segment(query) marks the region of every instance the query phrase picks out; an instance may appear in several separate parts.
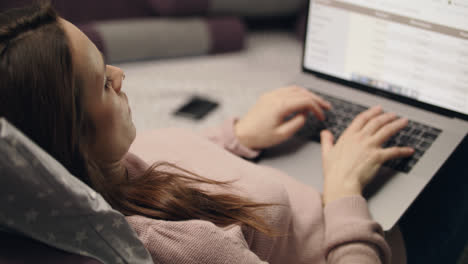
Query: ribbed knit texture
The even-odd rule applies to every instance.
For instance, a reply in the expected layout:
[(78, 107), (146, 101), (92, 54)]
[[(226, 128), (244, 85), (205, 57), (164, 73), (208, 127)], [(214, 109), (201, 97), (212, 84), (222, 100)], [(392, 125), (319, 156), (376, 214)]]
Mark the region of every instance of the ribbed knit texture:
[[(269, 225), (284, 235), (277, 237), (268, 237), (247, 227), (233, 225), (226, 227), (219, 227), (209, 222), (200, 220), (180, 221), (167, 221), (150, 219), (140, 216), (127, 217), (128, 221), (148, 249), (156, 263), (201, 263), (205, 264), (232, 263), (289, 263), (294, 264), (309, 263), (390, 263), (391, 251), (384, 238), (381, 227), (371, 219), (365, 200), (359, 196), (345, 198), (332, 202), (323, 210), (320, 193), (277, 170), (257, 165), (238, 157), (237, 155), (255, 156), (255, 152), (246, 151), (245, 147), (236, 141), (233, 130), (234, 119), (230, 119), (220, 127), (211, 129), (202, 136), (178, 129), (166, 129), (147, 132), (138, 136), (130, 151), (136, 154), (144, 160), (132, 154), (127, 155), (127, 165), (131, 168), (130, 173), (135, 174), (155, 161), (169, 161), (205, 177), (217, 180), (236, 180), (231, 188), (225, 189), (218, 187), (202, 187), (214, 192), (230, 192), (247, 197), (257, 202), (279, 203), (284, 206), (272, 206), (260, 212)], [(321, 177), (321, 175), (311, 175), (311, 177)]]

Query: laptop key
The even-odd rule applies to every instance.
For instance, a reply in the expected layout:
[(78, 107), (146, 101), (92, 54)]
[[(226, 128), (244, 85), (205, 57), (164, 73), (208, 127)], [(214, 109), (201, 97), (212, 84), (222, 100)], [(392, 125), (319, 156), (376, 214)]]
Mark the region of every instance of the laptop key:
[(437, 135), (430, 132), (426, 132), (421, 136), (427, 139), (434, 140), (437, 138)]
[[(407, 126), (389, 140), (383, 144), (384, 148), (395, 146), (409, 146), (414, 148), (415, 152), (413, 156), (406, 159), (400, 159), (387, 162), (383, 165), (392, 168), (398, 171), (409, 172), (426, 150), (431, 146), (433, 141), (437, 138), (441, 131), (436, 128), (410, 120)], [(311, 115), (308, 119), (305, 125), (306, 129), (301, 129), (300, 135), (304, 136), (310, 140), (319, 141), (320, 137), (319, 134), (321, 130), (326, 129), (330, 130), (336, 139), (339, 137), (346, 128), (351, 123), (355, 116), (367, 109), (366, 107), (335, 97), (315, 92), (333, 105), (333, 110), (325, 112), (326, 119), (323, 123)]]
[(420, 135), (422, 132), (422, 130), (420, 129), (414, 129), (411, 134), (412, 134), (416, 136)]
[(425, 141), (421, 141), (419, 144), (419, 148), (422, 149), (427, 150), (431, 144), (430, 142)]
[(404, 133), (407, 133), (411, 131), (412, 127), (408, 125), (409, 126), (404, 127), (401, 131)]

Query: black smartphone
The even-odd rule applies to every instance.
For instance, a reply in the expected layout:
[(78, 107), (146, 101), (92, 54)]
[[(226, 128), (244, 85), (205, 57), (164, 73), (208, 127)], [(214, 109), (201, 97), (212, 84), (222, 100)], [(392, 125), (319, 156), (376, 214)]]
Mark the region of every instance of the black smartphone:
[(204, 117), (218, 106), (218, 103), (206, 98), (203, 98), (199, 96), (193, 96), (191, 99), (174, 112), (174, 115), (178, 116), (182, 116), (198, 120), (202, 119)]

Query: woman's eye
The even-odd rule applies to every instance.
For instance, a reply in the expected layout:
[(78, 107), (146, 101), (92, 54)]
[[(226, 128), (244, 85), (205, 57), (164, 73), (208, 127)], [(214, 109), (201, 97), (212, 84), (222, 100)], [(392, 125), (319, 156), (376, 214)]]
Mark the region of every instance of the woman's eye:
[(108, 76), (106, 79), (105, 86), (106, 90), (107, 89), (112, 87), (112, 78), (111, 80)]

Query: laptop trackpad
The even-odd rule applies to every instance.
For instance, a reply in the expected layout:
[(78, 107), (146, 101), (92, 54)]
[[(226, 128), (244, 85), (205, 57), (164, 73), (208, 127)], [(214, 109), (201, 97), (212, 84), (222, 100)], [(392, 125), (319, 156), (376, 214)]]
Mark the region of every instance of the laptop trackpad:
[(264, 165), (278, 169), (295, 178), (305, 184), (310, 185), (321, 191), (323, 185), (321, 149), (321, 145), (316, 142), (301, 138), (293, 137), (293, 138), (275, 147), (264, 150), (258, 163)]
[[(264, 165), (275, 168), (284, 172), (305, 184), (310, 185), (320, 191), (324, 190), (323, 189), (322, 158), (321, 155), (321, 145), (317, 142), (297, 137), (293, 137), (293, 138), (277, 146), (263, 151), (262, 155), (258, 163)], [(374, 196), (378, 190), (382, 188), (395, 174), (395, 171), (385, 167), (382, 167), (374, 178), (364, 190), (362, 195), (366, 198), (370, 198)]]

